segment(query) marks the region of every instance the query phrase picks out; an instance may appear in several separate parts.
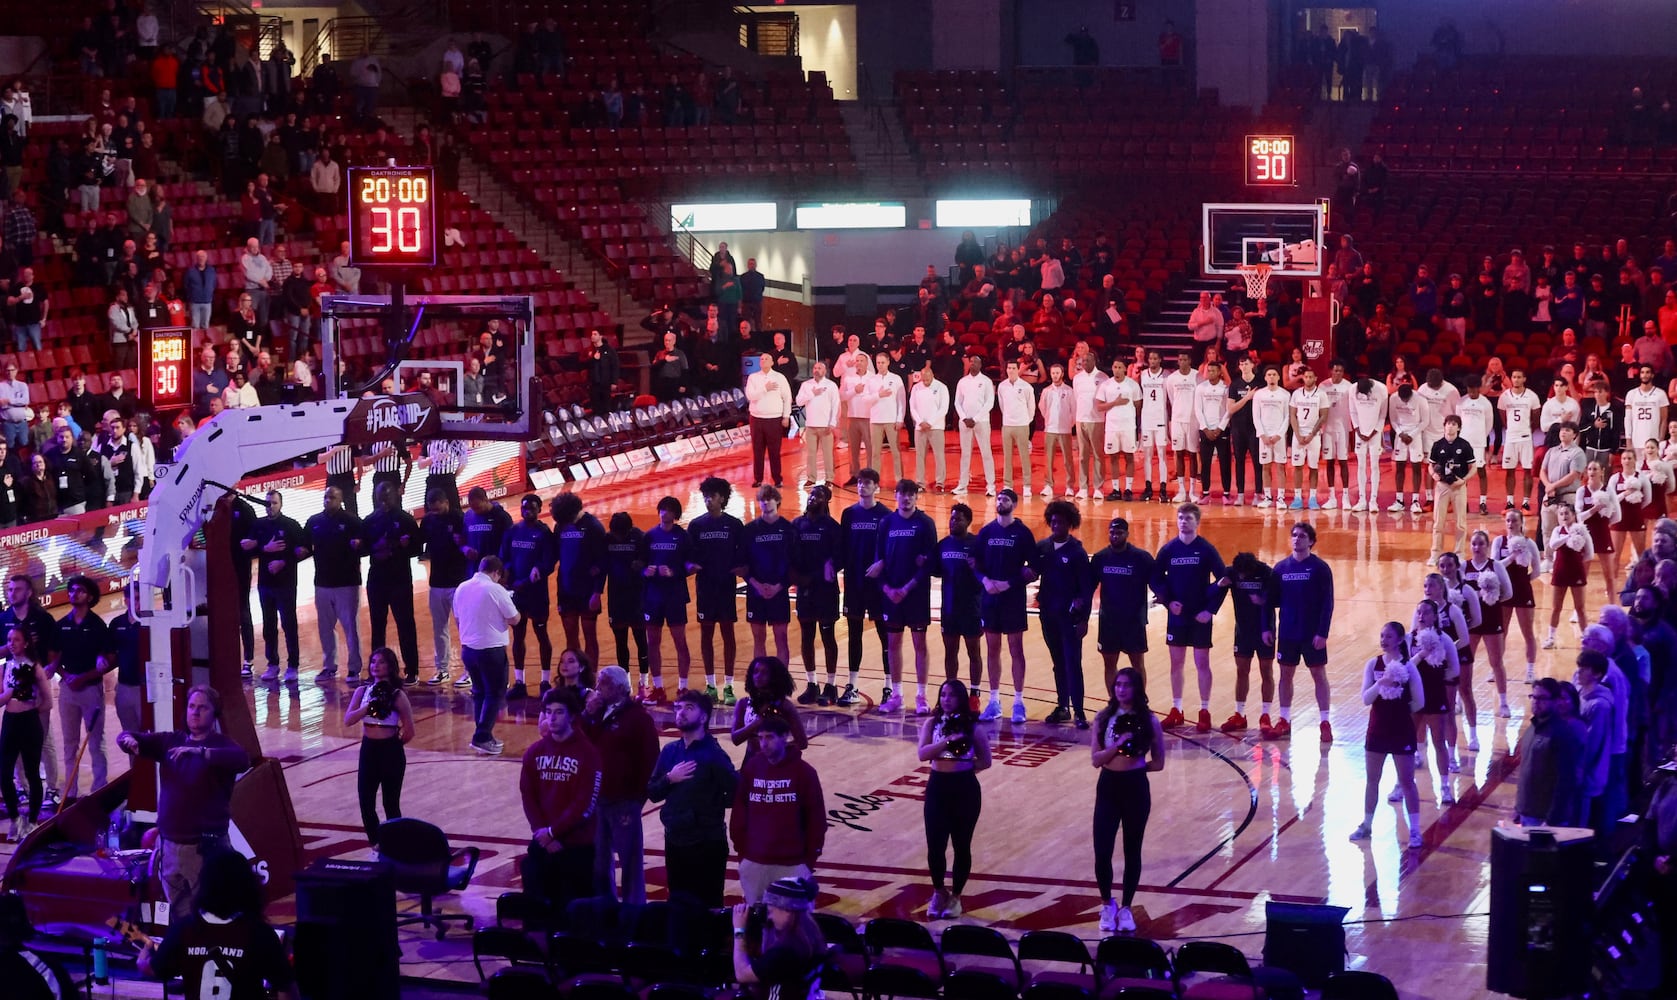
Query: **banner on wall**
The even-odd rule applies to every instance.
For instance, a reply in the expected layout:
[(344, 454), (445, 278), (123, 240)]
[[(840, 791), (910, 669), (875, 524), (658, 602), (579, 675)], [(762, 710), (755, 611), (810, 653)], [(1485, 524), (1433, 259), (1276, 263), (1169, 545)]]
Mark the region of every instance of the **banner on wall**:
[[(144, 533), (148, 504), (140, 502), (31, 524), (0, 532), (0, 580), (22, 572), (35, 580), (38, 603), (45, 608), (67, 603), (63, 582), (74, 575), (87, 575), (106, 593), (120, 592), (133, 570)], [(457, 479), (462, 498), (471, 488), (482, 486), (493, 500), (526, 489), (525, 451), (518, 442), (473, 442), (465, 468)], [(282, 493), (284, 513), (301, 523), (322, 510), (326, 473), (323, 464), (246, 478), (238, 483), (240, 491), (257, 498), (276, 488)], [(416, 465), (404, 484), (403, 505), (417, 517), (422, 513), (426, 471)], [(357, 508), (363, 516), (372, 510), (372, 471), (364, 470), (359, 484)]]

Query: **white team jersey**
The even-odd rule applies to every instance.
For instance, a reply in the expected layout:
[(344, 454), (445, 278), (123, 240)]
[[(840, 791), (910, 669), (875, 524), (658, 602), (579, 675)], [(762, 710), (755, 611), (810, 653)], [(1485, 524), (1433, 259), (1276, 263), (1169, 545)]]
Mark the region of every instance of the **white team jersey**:
[(1303, 388), (1293, 391), (1291, 398), (1291, 405), (1295, 414), (1299, 433), (1306, 436), (1313, 435), (1321, 426), (1325, 417), (1325, 413), (1329, 400), (1319, 385), (1315, 390)]
[(1568, 398), (1564, 400), (1552, 397), (1543, 404), (1539, 419), (1539, 429), (1547, 430), (1566, 422), (1578, 423), (1582, 410), (1578, 401)]
[(1137, 424), (1137, 404), (1141, 399), (1141, 388), (1135, 380), (1128, 378), (1121, 379), (1110, 378), (1097, 388), (1096, 401), (1107, 404), (1122, 399), (1130, 399), (1130, 405), (1117, 405), (1106, 411), (1104, 417), (1106, 434), (1113, 435), (1124, 429), (1134, 429)]
[(1271, 388), (1267, 387), (1254, 391), (1252, 404), (1254, 425), (1258, 435), (1262, 438), (1284, 437), (1288, 424), (1291, 396), (1288, 391), (1279, 387)]
[(1654, 385), (1645, 388), (1639, 387), (1626, 393), (1624, 422), (1626, 430), (1625, 443), (1636, 447), (1639, 452), (1646, 440), (1663, 438), (1663, 430), (1661, 409), (1668, 406), (1670, 401), (1665, 391)]
[(1425, 400), (1427, 404), (1426, 413), (1427, 421), (1423, 429), (1428, 435), (1443, 436), (1443, 424), (1445, 417), (1456, 413), (1461, 397), (1459, 392), (1451, 383), (1445, 382), (1436, 390), (1424, 383), (1416, 389), (1416, 394)]
[(1387, 392), (1383, 384), (1376, 381), (1370, 383), (1370, 391), (1366, 394), (1357, 391), (1354, 386), (1350, 395), (1349, 403), (1350, 417), (1353, 428), (1361, 435), (1372, 433), (1378, 434), (1383, 428), (1387, 412)]
[(1388, 400), (1388, 414), (1394, 434), (1408, 433), (1412, 435), (1419, 434), (1428, 423), (1428, 405), (1419, 392), (1414, 392), (1406, 403), (1398, 393), (1393, 393)]
[(1523, 442), (1531, 439), (1533, 430), (1532, 421), (1533, 412), (1541, 409), (1541, 401), (1537, 394), (1529, 388), (1520, 392), (1511, 390), (1505, 391), (1498, 401), (1498, 407), (1504, 415), (1505, 429), (1505, 441), (1510, 442)]
[(1167, 381), (1170, 376), (1161, 369), (1157, 374), (1148, 369), (1141, 372), (1138, 381), (1142, 400), (1141, 411), (1141, 426), (1147, 428), (1157, 428), (1166, 426), (1169, 406), (1167, 402)]
[(1172, 423), (1187, 426), (1193, 426), (1197, 424), (1194, 406), (1195, 392), (1200, 380), (1197, 372), (1184, 373), (1178, 370), (1165, 377), (1165, 387), (1169, 399), (1170, 419)]
[(1350, 428), (1350, 396), (1355, 392), (1355, 383), (1347, 380), (1336, 383), (1331, 380), (1321, 383), (1318, 388), (1326, 396), (1326, 428), (1341, 431)]
[(1473, 444), (1476, 456), (1482, 454), (1488, 441), (1493, 419), (1493, 408), (1490, 398), (1483, 396), (1478, 397), (1468, 396), (1461, 399), (1457, 406), (1457, 415), (1462, 421), (1461, 436)]

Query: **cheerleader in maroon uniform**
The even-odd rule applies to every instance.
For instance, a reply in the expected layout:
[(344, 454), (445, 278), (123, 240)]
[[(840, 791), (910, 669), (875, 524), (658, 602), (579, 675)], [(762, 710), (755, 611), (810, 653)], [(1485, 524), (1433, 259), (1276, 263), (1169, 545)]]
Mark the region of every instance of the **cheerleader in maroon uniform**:
[[(1484, 648), (1499, 702), (1498, 715), (1504, 718), (1510, 717), (1505, 659), (1506, 622), (1502, 604), (1510, 598), (1512, 590), (1511, 582), (1505, 569), (1491, 554), (1491, 538), (1484, 530), (1476, 530), (1470, 537), (1469, 546), (1470, 558), (1459, 569), (1460, 584), (1475, 591), (1480, 605), (1480, 623), (1470, 629), (1470, 647), (1475, 656), (1480, 646)], [(1479, 750), (1476, 734), (1476, 706), (1468, 671), (1464, 669), (1462, 699), (1469, 737), (1467, 750)]]
[(1460, 676), (1460, 663), (1455, 645), (1441, 627), (1447, 613), (1444, 605), (1432, 600), (1423, 600), (1417, 606), (1409, 642), (1411, 658), (1409, 662), (1419, 679), (1423, 694), (1423, 706), (1415, 711), (1416, 764), (1422, 767), (1425, 744), (1430, 733), (1439, 777), (1441, 805), (1449, 805), (1455, 802), (1450, 777), (1451, 773), (1459, 769), (1454, 760), (1453, 731), (1455, 692)]
[(1549, 539), (1549, 550), (1552, 554), (1551, 584), (1552, 588), (1552, 604), (1548, 634), (1542, 648), (1553, 649), (1556, 645), (1556, 632), (1561, 616), (1564, 599), (1570, 594), (1577, 619), (1580, 624), (1588, 622), (1584, 599), (1589, 563), (1593, 556), (1592, 539), (1587, 529), (1578, 522), (1576, 510), (1562, 503), (1558, 509), (1558, 522)]
[[(1585, 479), (1573, 498), (1579, 525), (1588, 535), (1594, 560), (1602, 575), (1603, 582), (1610, 597), (1615, 593), (1616, 568), (1612, 538), (1612, 527), (1620, 518), (1619, 504), (1614, 491), (1608, 488), (1606, 469), (1603, 463), (1596, 461), (1586, 466)], [(1580, 612), (1578, 620), (1581, 629), (1587, 621)]]
[(1647, 551), (1654, 527), (1658, 520), (1667, 516), (1668, 499), (1677, 483), (1677, 477), (1669, 458), (1665, 457), (1660, 441), (1650, 439), (1642, 444), (1640, 461), (1638, 467), (1646, 479), (1648, 491), (1643, 513), (1644, 535), (1638, 539), (1639, 551)]
[(1533, 579), (1539, 570), (1541, 558), (1535, 543), (1524, 534), (1523, 516), (1517, 510), (1505, 513), (1505, 533), (1492, 541), (1491, 555), (1505, 570), (1510, 586), (1510, 596), (1500, 604), (1504, 619), (1505, 631), (1517, 620), (1524, 639), (1526, 660), (1526, 682), (1535, 680), (1535, 664), (1537, 645), (1534, 626), (1535, 602)]
[[(1435, 606), (1438, 617), (1437, 629), (1454, 648), (1454, 662), (1445, 681), (1444, 698), (1443, 740), (1448, 749), (1445, 764), (1441, 764), (1441, 773), (1460, 771), (1455, 749), (1457, 734), (1455, 717), (1462, 676), (1471, 673), (1471, 630), (1480, 620), (1478, 597), (1473, 591), (1452, 588), (1441, 571), (1426, 575), (1423, 582), (1423, 602), (1430, 602)], [(1453, 553), (1443, 553), (1440, 558), (1440, 567), (1458, 561)], [(1419, 628), (1419, 608), (1412, 623), (1412, 628)]]
[(1647, 500), (1651, 491), (1651, 484), (1648, 476), (1639, 469), (1640, 456), (1637, 449), (1627, 446), (1621, 456), (1621, 469), (1607, 479), (1607, 489), (1614, 494), (1619, 506), (1619, 519), (1612, 525), (1611, 538), (1615, 553), (1621, 554), (1627, 559), (1633, 558), (1633, 551), (1645, 550)]
[(1365, 753), (1365, 813), (1363, 821), (1349, 836), (1352, 841), (1366, 840), (1370, 835), (1386, 758), (1391, 757), (1398, 775), (1397, 795), (1405, 800), (1411, 847), (1422, 846), (1418, 791), (1415, 780), (1416, 730), (1415, 714), (1425, 706), (1422, 683), (1409, 663), (1405, 632), (1399, 622), (1388, 622), (1380, 632), (1381, 653), (1366, 663), (1362, 686), (1362, 699), (1369, 708)]

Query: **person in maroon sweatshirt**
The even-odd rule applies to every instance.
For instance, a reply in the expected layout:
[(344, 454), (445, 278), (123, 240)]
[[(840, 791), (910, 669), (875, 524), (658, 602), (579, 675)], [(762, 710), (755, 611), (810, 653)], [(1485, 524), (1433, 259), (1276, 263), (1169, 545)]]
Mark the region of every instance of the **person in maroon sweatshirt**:
[[(599, 751), (603, 774), (599, 800), (594, 875), (595, 895), (614, 897), (625, 903), (645, 904), (642, 813), (646, 803), (648, 786), (659, 754), (658, 730), (647, 709), (634, 699), (626, 671), (615, 665), (600, 669), (594, 690), (580, 720), (581, 728)], [(622, 872), (614, 879), (614, 858)]]
[(743, 765), (736, 790), (730, 822), (731, 839), (740, 857), (739, 868), (742, 893), (749, 904), (760, 902), (766, 889), (778, 879), (793, 877), (809, 878), (824, 846), (827, 818), (818, 772), (799, 755), (788, 753), (789, 726), (782, 717), (765, 717), (757, 733), (758, 752)]
[(521, 869), (525, 890), (545, 898), (558, 911), (573, 899), (592, 896), (597, 810), (602, 784), (600, 753), (573, 723), (582, 713), (581, 697), (569, 688), (556, 688), (543, 695), (538, 727), (540, 737), (523, 755), (519, 786), (524, 811), (532, 831), (532, 840)]

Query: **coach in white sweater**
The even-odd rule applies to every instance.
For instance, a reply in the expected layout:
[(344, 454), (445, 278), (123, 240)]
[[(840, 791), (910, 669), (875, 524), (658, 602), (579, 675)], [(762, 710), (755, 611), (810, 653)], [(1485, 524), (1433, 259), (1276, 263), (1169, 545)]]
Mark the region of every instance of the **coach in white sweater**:
[(806, 446), (805, 485), (825, 484), (831, 478), (837, 478), (834, 463), (834, 435), (839, 422), (842, 405), (838, 386), (828, 378), (826, 365), (818, 361), (813, 364), (810, 378), (798, 390), (797, 405), (802, 408)]
[(868, 377), (865, 391), (872, 402), (868, 415), (871, 427), (870, 450), (873, 456), (873, 468), (880, 474), (882, 483), (892, 483), (896, 480), (884, 477), (884, 457), (887, 450), (893, 455), (895, 479), (903, 478), (904, 472), (898, 439), (900, 427), (907, 412), (907, 390), (901, 377), (890, 370), (891, 355), (881, 351), (875, 357), (876, 372)]
[[(930, 358), (923, 368), (912, 376), (914, 383), (910, 393), (910, 417), (915, 429), (916, 477), (922, 485), (941, 494), (946, 478), (945, 428), (950, 402), (948, 388), (935, 378)], [(935, 478), (929, 473), (927, 462), (928, 449), (934, 453), (936, 473)]]
[(972, 451), (976, 445), (980, 455), (986, 484), (986, 497), (995, 493), (995, 472), (991, 441), (991, 412), (995, 406), (995, 385), (984, 373), (982, 357), (970, 355), (966, 359), (966, 373), (957, 384), (953, 403), (956, 415), (961, 455), (955, 494), (964, 494), (967, 488)]
[(996, 405), (1001, 415), (1002, 445), (1001, 479), (1003, 488), (1011, 487), (1012, 456), (1015, 450), (1019, 455), (1020, 480), (1025, 498), (1031, 495), (1030, 481), (1031, 465), (1030, 450), (1031, 424), (1035, 411), (1035, 392), (1031, 384), (1020, 379), (1020, 366), (1018, 360), (1008, 361), (1006, 368), (1007, 378), (996, 387)]
[(747, 379), (744, 390), (748, 401), (753, 458), (753, 488), (760, 487), (763, 481), (763, 461), (766, 453), (772, 480), (777, 487), (782, 487), (781, 444), (790, 421), (793, 397), (790, 385), (784, 375), (774, 369), (774, 355), (765, 351), (759, 358), (759, 369)]

